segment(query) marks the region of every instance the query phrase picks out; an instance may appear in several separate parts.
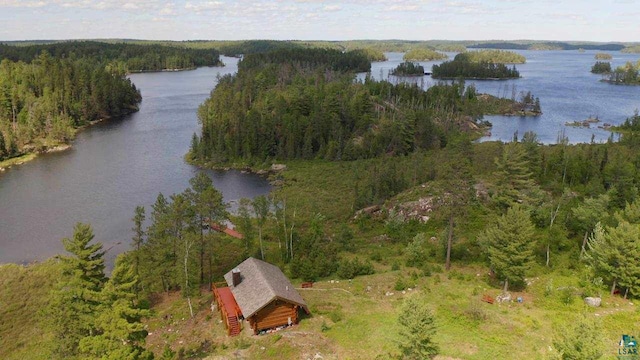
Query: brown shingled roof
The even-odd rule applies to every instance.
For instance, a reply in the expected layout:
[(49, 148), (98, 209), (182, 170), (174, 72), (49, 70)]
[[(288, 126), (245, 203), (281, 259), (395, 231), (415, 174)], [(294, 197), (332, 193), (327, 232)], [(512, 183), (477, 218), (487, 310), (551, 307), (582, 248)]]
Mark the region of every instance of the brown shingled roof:
[(252, 316), (275, 299), (280, 299), (301, 306), (308, 313), (308, 309), (306, 303), (287, 278), (278, 267), (263, 261), (250, 257), (236, 267), (240, 271), (241, 277), (241, 281), (237, 286), (233, 287), (232, 270), (225, 274), (224, 277), (236, 300), (245, 319)]

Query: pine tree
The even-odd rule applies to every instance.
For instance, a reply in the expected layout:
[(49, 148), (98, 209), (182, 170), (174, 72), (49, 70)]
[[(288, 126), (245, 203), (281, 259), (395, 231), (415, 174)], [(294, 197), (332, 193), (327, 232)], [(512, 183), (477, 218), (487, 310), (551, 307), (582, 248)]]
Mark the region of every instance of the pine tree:
[(606, 281), (611, 283), (611, 294), (613, 295), (617, 286), (619, 285), (631, 290), (634, 295), (640, 294), (640, 268), (638, 264), (640, 261), (640, 229), (637, 225), (631, 224), (625, 221), (621, 221), (616, 227), (603, 228), (600, 223), (597, 224), (592, 235), (588, 241), (589, 251), (585, 254), (585, 258), (596, 275), (601, 276)]
[(79, 346), (84, 359), (113, 359), (148, 360), (153, 358), (153, 353), (143, 348), (147, 332), (141, 322), (142, 318), (150, 315), (150, 311), (141, 309), (137, 305), (136, 299), (137, 279), (133, 265), (127, 255), (121, 255), (117, 258), (111, 277), (105, 285), (100, 295), (101, 303), (96, 315), (95, 325), (96, 333), (81, 340)]
[(100, 292), (105, 282), (104, 267), (104, 252), (100, 243), (90, 244), (94, 237), (93, 232), (90, 225), (78, 223), (75, 227), (73, 239), (66, 238), (62, 240), (65, 250), (73, 255), (61, 257), (64, 276), (53, 292), (50, 306), (46, 311), (55, 339), (56, 346), (52, 354), (54, 358), (75, 358), (78, 354), (78, 346), (81, 339), (95, 333), (95, 314), (100, 305)]
[[(136, 277), (140, 278), (140, 266), (142, 254), (141, 253), (141, 249), (144, 244), (144, 237), (145, 233), (143, 228), (143, 224), (145, 220), (145, 208), (142, 206), (137, 206), (135, 210), (135, 214), (132, 220), (134, 222), (134, 226), (131, 231), (134, 231), (134, 236), (132, 239), (132, 246), (134, 250), (134, 255), (135, 259), (133, 264)], [(136, 293), (138, 290), (136, 288)]]
[(399, 347), (401, 354), (400, 359), (415, 360), (429, 359), (435, 357), (438, 353), (439, 349), (433, 339), (436, 333), (436, 328), (433, 315), (425, 301), (416, 295), (405, 298), (402, 306), (398, 320), (401, 327)]
[(497, 169), (496, 174), (497, 178), (496, 191), (494, 197), (497, 203), (505, 208), (519, 202), (530, 200), (529, 193), (534, 189), (535, 183), (534, 183), (527, 159), (527, 154), (524, 147), (515, 142), (504, 145), (502, 156), (495, 161)]
[(150, 292), (159, 291), (169, 291), (177, 287), (176, 275), (177, 271), (176, 266), (177, 257), (175, 252), (174, 241), (171, 236), (170, 204), (161, 192), (152, 207), (151, 219), (151, 224), (147, 231), (147, 241), (143, 248), (141, 259), (143, 263), (140, 269), (141, 279), (141, 287)]
[(586, 246), (589, 235), (593, 230), (595, 226), (604, 214), (605, 214), (610, 200), (608, 195), (601, 195), (598, 197), (585, 199), (581, 205), (572, 209), (572, 214), (578, 221), (581, 230), (584, 231), (584, 236), (581, 251), (582, 256), (586, 250)]
[(508, 291), (509, 283), (522, 283), (527, 272), (531, 267), (534, 261), (533, 244), (534, 227), (530, 220), (529, 212), (524, 209), (521, 206), (517, 205), (508, 209), (507, 213), (499, 218), (495, 224), (490, 224), (480, 236), (480, 241), (484, 244), (489, 260), (491, 269), (495, 272), (499, 279), (504, 280), (504, 292)]
[(196, 225), (199, 235), (199, 253), (200, 275), (200, 284), (205, 283), (205, 262), (209, 264), (209, 280), (211, 279), (212, 255), (210, 250), (208, 253), (208, 261), (204, 261), (207, 254), (207, 249), (211, 249), (211, 244), (207, 243), (204, 234), (204, 227), (205, 223), (220, 223), (228, 218), (227, 206), (223, 201), (223, 196), (213, 185), (211, 178), (203, 172), (199, 172), (194, 178), (190, 179), (191, 188), (186, 193), (190, 201), (194, 212)]

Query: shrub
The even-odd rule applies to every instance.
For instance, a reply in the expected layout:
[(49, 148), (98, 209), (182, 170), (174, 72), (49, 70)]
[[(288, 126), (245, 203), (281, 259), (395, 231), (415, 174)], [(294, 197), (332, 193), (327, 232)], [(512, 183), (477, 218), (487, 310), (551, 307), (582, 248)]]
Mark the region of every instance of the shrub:
[(339, 262), (337, 274), (339, 278), (346, 279), (351, 279), (357, 276), (373, 274), (374, 270), (372, 264), (368, 261), (362, 262), (357, 258), (350, 260), (346, 259)]

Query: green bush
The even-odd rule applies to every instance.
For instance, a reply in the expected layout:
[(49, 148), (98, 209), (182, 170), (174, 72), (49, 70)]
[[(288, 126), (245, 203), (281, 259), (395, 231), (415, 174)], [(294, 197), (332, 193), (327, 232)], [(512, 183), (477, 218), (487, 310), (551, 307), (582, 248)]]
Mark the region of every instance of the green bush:
[(397, 278), (394, 288), (396, 291), (400, 291), (404, 290), (408, 287), (406, 282), (404, 278), (400, 277)]
[(346, 259), (345, 261), (344, 259), (339, 262), (337, 273), (338, 277), (345, 279), (351, 279), (357, 276), (364, 275), (369, 275), (375, 273), (372, 264), (368, 261), (362, 262), (357, 258), (354, 259), (350, 260)]

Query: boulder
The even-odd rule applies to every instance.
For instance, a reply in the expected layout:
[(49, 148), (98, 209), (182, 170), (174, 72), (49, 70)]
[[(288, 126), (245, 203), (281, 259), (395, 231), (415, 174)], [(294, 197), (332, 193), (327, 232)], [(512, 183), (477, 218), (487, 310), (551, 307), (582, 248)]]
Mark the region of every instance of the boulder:
[(271, 169), (271, 171), (277, 172), (286, 170), (287, 166), (283, 164), (272, 164)]
[(598, 297), (586, 297), (584, 300), (587, 305), (594, 307), (599, 307), (601, 304), (602, 299)]

